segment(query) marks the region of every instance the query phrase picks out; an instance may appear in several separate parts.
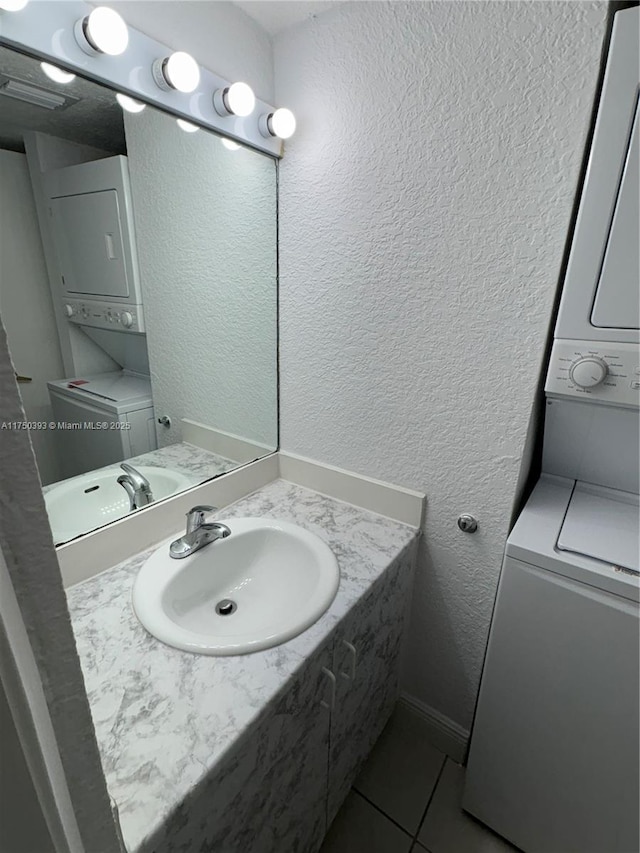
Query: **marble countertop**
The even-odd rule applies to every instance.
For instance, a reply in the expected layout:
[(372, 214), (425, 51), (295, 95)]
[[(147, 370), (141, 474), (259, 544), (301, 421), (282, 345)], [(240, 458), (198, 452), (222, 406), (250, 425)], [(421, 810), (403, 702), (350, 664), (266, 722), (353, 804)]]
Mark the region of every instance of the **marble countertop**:
[[(237, 467), (240, 463), (218, 455), (186, 442), (180, 442), (123, 460), (134, 466), (141, 465), (178, 470), (189, 477), (194, 485), (225, 473)], [(76, 478), (72, 477), (43, 486), (43, 494), (47, 493), (62, 483), (68, 483)], [(97, 469), (93, 473), (118, 466), (120, 462), (115, 462)]]
[[(278, 479), (217, 513), (220, 519), (247, 516), (271, 517), (290, 521), (313, 532), (327, 542), (338, 559), (341, 575), (339, 590), (330, 608), (312, 627), (283, 645), (247, 655), (228, 657), (200, 656), (168, 647), (149, 635), (138, 621), (132, 609), (131, 592), (135, 576), (155, 547), (67, 590), (68, 603), (108, 788), (118, 807), (124, 840), (131, 853), (153, 832), (279, 694), (312, 652), (316, 650), (386, 568), (419, 535), (417, 529)], [(173, 531), (161, 531), (163, 539)]]

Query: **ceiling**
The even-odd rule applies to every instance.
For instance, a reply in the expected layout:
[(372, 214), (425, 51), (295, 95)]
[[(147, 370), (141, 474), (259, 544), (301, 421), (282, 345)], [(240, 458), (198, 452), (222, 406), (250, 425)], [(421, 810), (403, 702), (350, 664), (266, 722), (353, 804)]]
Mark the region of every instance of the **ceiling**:
[(124, 127), (121, 109), (117, 103), (113, 92), (107, 88), (79, 77), (65, 85), (54, 83), (41, 70), (39, 61), (0, 46), (0, 87), (7, 77), (30, 83), (43, 89), (78, 100), (63, 109), (46, 109), (0, 94), (0, 148), (24, 152), (23, 132), (30, 130), (40, 131), (75, 142), (93, 146), (111, 153), (121, 153), (125, 150)]
[(272, 36), (296, 24), (314, 17), (334, 6), (338, 5), (338, 0), (326, 0), (322, 3), (315, 0), (235, 0), (235, 5), (239, 7), (263, 27)]

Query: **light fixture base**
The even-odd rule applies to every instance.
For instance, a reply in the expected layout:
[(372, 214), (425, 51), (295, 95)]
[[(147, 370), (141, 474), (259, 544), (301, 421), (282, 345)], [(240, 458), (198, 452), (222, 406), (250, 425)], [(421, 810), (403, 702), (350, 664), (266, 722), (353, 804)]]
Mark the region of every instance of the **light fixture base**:
[(88, 16), (86, 16), (77, 20), (74, 26), (74, 36), (77, 44), (87, 55), (94, 57), (100, 55), (100, 51), (95, 48), (90, 42), (86, 33), (86, 28), (88, 20)]
[(161, 59), (156, 59), (152, 65), (152, 74), (154, 81), (159, 88), (165, 91), (173, 91), (173, 88), (165, 76), (164, 71), (167, 62), (167, 58), (163, 58)]
[(216, 111), (220, 116), (227, 117), (233, 114), (231, 110), (229, 110), (225, 102), (225, 94), (229, 91), (229, 87), (218, 89), (214, 92), (213, 99), (213, 104)]
[(258, 123), (258, 127), (260, 132), (262, 136), (268, 139), (273, 139), (275, 135), (272, 131), (270, 125), (270, 121), (272, 117), (273, 113), (265, 113), (260, 116)]

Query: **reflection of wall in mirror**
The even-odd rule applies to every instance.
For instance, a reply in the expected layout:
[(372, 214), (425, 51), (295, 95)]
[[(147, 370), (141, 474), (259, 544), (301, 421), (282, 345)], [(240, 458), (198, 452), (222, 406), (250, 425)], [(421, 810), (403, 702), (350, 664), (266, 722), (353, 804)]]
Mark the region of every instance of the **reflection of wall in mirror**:
[[(46, 382), (64, 376), (64, 371), (51, 294), (25, 154), (0, 149), (0, 310), (16, 372), (33, 381), (19, 385), (27, 420), (47, 422), (53, 417)], [(30, 431), (42, 481), (47, 484), (60, 478), (53, 431), (41, 429)]]
[(277, 446), (276, 209), (276, 169), (273, 160), (248, 150), (228, 151), (215, 135), (202, 131), (188, 134), (179, 129), (173, 117), (148, 108), (140, 114), (124, 116), (153, 391), (156, 416), (171, 416), (171, 429), (158, 428), (160, 445), (181, 440), (181, 417), (197, 421), (218, 430), (273, 448)]

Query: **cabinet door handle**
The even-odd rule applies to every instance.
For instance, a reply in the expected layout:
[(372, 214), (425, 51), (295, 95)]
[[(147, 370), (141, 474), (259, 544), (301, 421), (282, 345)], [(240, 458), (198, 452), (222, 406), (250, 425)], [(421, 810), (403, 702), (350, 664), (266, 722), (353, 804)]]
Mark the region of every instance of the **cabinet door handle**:
[(335, 705), (336, 687), (336, 678), (333, 672), (326, 667), (322, 667), (322, 673), (329, 679), (329, 700), (325, 699), (321, 700), (321, 706), (331, 711), (333, 711)]
[(351, 681), (355, 679), (357, 659), (357, 652), (355, 646), (346, 640), (342, 640), (342, 645), (347, 649), (349, 657), (348, 660), (348, 671), (341, 670), (340, 675), (344, 678)]

